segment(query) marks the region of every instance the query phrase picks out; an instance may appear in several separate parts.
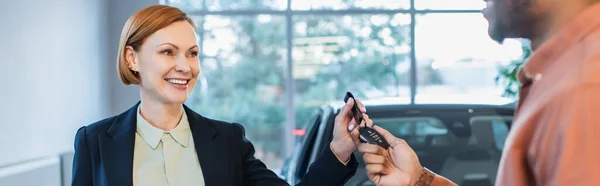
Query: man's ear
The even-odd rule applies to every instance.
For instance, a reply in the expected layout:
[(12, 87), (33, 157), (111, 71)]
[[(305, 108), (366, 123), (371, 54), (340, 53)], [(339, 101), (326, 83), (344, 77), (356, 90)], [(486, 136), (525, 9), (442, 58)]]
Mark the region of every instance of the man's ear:
[(125, 49), (125, 57), (126, 63), (129, 69), (135, 72), (137, 72), (138, 71), (137, 54), (133, 48), (132, 46), (126, 46)]

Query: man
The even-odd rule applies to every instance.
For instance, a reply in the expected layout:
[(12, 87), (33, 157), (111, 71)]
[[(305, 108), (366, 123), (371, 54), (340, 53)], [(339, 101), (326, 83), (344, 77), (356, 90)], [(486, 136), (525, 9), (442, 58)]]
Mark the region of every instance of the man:
[[(489, 36), (500, 43), (506, 38), (526, 38), (532, 40), (533, 55), (519, 72), (518, 78), (522, 84), (518, 106), (513, 124), (505, 145), (495, 185), (521, 186), (550, 185), (600, 185), (600, 110), (596, 111), (600, 106), (600, 0), (488, 0), (486, 8), (482, 11), (489, 23)], [(392, 148), (385, 150), (375, 145), (359, 144), (359, 151), (363, 152), (369, 178), (378, 185), (423, 185), (437, 186), (456, 185), (450, 181), (429, 171), (421, 166), (415, 153), (403, 140), (394, 137), (382, 128), (374, 127), (390, 141)]]

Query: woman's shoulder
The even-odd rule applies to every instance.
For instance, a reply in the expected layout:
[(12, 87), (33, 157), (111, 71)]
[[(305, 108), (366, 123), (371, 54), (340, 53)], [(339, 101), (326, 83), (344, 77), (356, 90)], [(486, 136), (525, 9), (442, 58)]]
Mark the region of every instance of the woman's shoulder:
[(220, 132), (228, 132), (232, 131), (232, 128), (237, 128), (241, 127), (243, 128), (241, 124), (233, 122), (231, 122), (223, 120), (216, 119), (205, 117), (203, 117), (207, 123), (217, 131)]
[(99, 120), (90, 124), (83, 126), (78, 130), (85, 131), (85, 135), (89, 137), (90, 136), (95, 136), (99, 134), (107, 133), (110, 130), (117, 130), (128, 131), (135, 128), (135, 119), (139, 102), (129, 109), (119, 114)]
[(211, 118), (200, 115), (200, 114), (195, 113), (197, 117), (202, 118), (198, 121), (204, 121), (200, 123), (197, 124), (202, 124), (202, 123), (206, 124), (212, 128), (215, 132), (231, 137), (237, 137), (241, 135), (244, 135), (244, 129), (243, 125), (239, 123), (216, 119)]
[(117, 116), (113, 116), (111, 117), (105, 118), (79, 128), (80, 131), (83, 130), (85, 131), (86, 136), (95, 136), (100, 133), (104, 131), (105, 133), (109, 129), (112, 123), (113, 123)]
[(225, 120), (216, 119), (202, 115), (196, 112), (185, 105), (184, 106), (185, 110), (188, 115), (188, 122), (189, 120), (191, 125), (192, 124), (207, 125), (218, 133), (223, 133), (230, 134), (235, 133), (236, 130), (243, 130), (243, 126), (241, 124), (234, 122), (225, 121)]
[(217, 134), (225, 138), (229, 141), (233, 142), (234, 145), (239, 145), (243, 142), (247, 142), (245, 134), (245, 130), (242, 124), (234, 122), (230, 122), (222, 120), (208, 118), (204, 117), (208, 125), (212, 127)]

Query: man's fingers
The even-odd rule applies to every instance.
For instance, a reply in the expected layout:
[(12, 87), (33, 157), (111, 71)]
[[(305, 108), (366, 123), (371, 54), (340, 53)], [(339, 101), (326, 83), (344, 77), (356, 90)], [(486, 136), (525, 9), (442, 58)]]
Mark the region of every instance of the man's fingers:
[(399, 144), (402, 140), (394, 136), (388, 131), (378, 126), (374, 126), (373, 128), (380, 134), (381, 134), (390, 145), (390, 146), (394, 147), (394, 146)]
[(385, 169), (384, 165), (380, 164), (367, 164), (366, 166), (367, 174), (371, 175), (376, 174), (385, 174)]
[(364, 154), (365, 153), (377, 154), (381, 154), (381, 151), (384, 150), (384, 149), (379, 146), (374, 144), (360, 143), (358, 146), (359, 153), (360, 152)]
[(387, 160), (392, 165), (396, 164), (395, 163), (389, 151), (380, 147), (381, 146), (375, 145), (362, 143), (358, 145), (358, 148), (359, 152), (363, 153), (363, 158), (366, 164), (367, 163), (380, 163), (382, 164), (389, 163), (385, 161)]
[(364, 162), (367, 164), (384, 164), (386, 160), (386, 158), (382, 155), (373, 154), (369, 153), (365, 153), (363, 156)]
[(385, 162), (390, 164), (387, 165), (391, 166), (395, 166), (395, 163), (394, 158), (391, 153), (390, 151), (386, 150), (382, 150), (381, 153), (382, 156), (386, 158), (385, 159), (389, 162)]

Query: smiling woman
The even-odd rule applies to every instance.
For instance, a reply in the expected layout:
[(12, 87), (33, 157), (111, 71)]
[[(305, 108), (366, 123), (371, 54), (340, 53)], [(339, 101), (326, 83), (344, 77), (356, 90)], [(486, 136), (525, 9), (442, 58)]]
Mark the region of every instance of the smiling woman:
[[(125, 85), (139, 85), (141, 101), (128, 110), (120, 114), (80, 128), (76, 134), (72, 186), (117, 185), (141, 185), (145, 186), (180, 185), (240, 186), (245, 185), (288, 185), (285, 181), (278, 178), (276, 174), (268, 169), (263, 162), (254, 157), (255, 152), (253, 144), (246, 139), (244, 126), (238, 124), (210, 119), (200, 115), (183, 104), (188, 98), (195, 85), (200, 72), (197, 41), (194, 22), (182, 11), (170, 6), (156, 5), (141, 10), (133, 15), (126, 23), (123, 29), (120, 42), (117, 61), (118, 74)], [(357, 163), (352, 153), (356, 148), (347, 128), (351, 120), (341, 117), (330, 146), (314, 164), (305, 178), (300, 184), (337, 185), (343, 184), (356, 170)]]
[[(199, 72), (198, 55), (198, 47), (195, 41), (195, 35), (193, 25), (188, 21), (179, 21), (157, 31), (146, 38), (144, 45), (136, 47), (131, 45), (125, 46), (124, 54), (121, 58), (125, 59), (119, 64), (121, 68), (128, 67), (129, 73), (133, 72), (140, 80), (146, 80), (139, 82), (142, 100), (146, 97), (153, 97), (153, 100), (161, 100), (172, 103), (180, 103), (186, 100), (189, 93), (194, 86)], [(152, 93), (159, 93), (157, 96)]]

